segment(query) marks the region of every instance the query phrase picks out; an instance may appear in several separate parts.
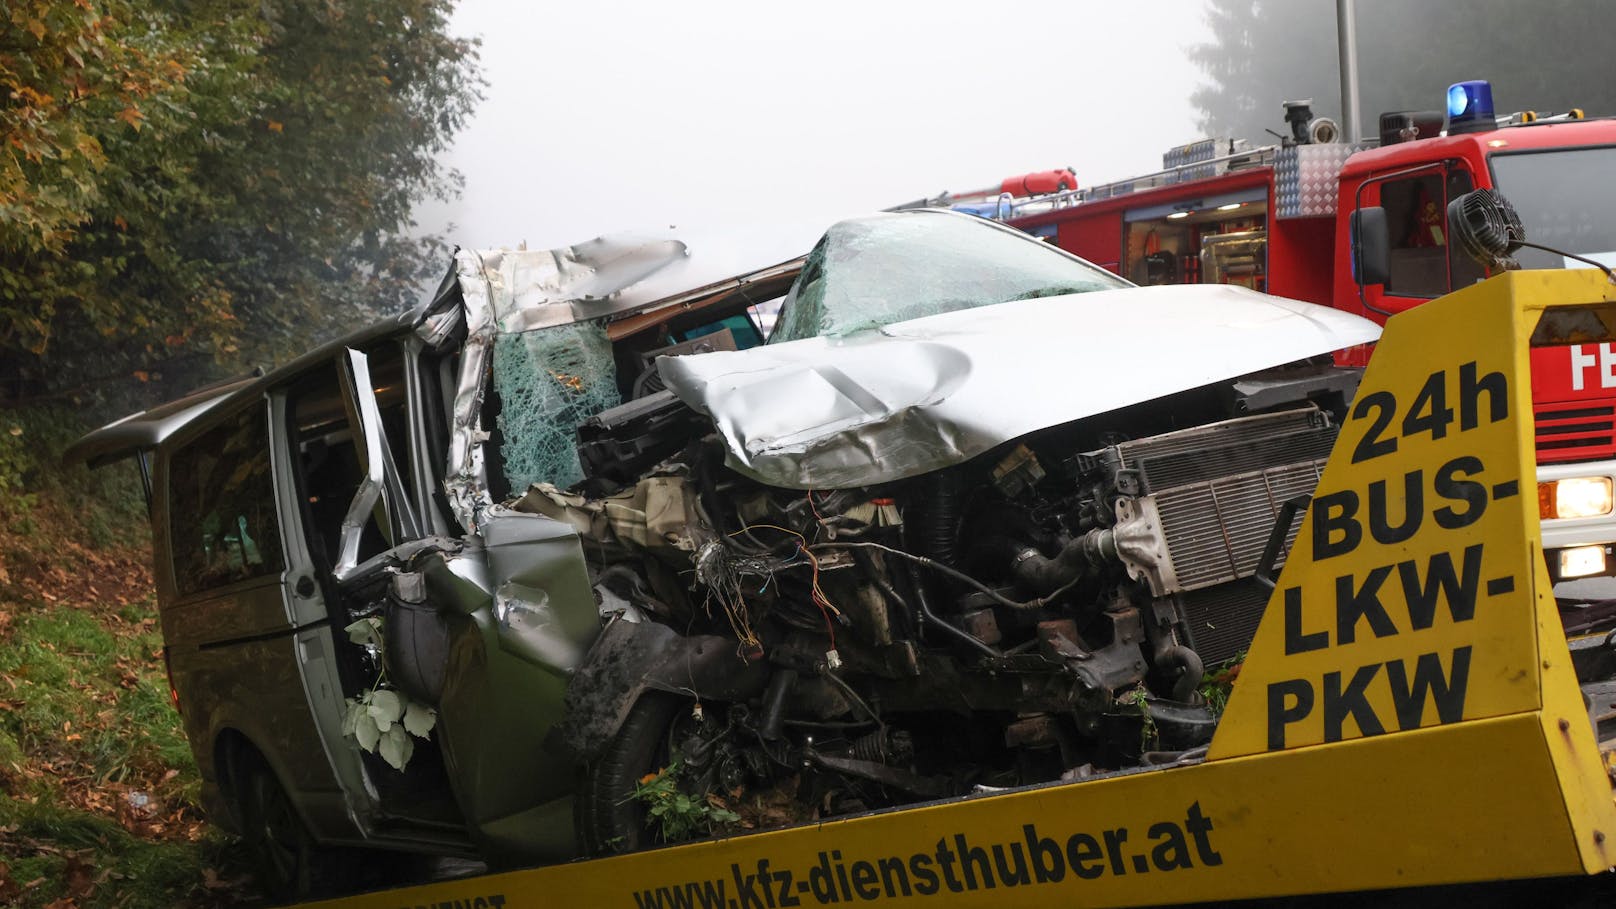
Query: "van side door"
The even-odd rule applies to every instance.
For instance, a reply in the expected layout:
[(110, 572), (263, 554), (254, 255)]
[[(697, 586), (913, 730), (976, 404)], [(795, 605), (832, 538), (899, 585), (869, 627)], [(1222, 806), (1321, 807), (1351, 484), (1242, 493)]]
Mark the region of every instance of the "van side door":
[(222, 787), (242, 749), (249, 748), (263, 756), (317, 837), (353, 837), (344, 790), (321, 742), (320, 718), (304, 691), (311, 655), (330, 651), (323, 617), (309, 614), (300, 600), (310, 584), (284, 516), (287, 486), (275, 443), (274, 399), (256, 394), (227, 413), (198, 422), (165, 446), (158, 460), (153, 515), (163, 631), (184, 722), (208, 788)]

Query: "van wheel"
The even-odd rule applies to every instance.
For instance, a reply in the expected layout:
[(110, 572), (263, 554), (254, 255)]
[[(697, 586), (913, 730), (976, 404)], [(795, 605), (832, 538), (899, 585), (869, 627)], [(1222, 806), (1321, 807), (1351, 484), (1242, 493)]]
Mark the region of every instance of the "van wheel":
[(584, 785), (578, 801), (580, 834), (586, 856), (595, 856), (633, 852), (660, 844), (648, 826), (646, 806), (632, 796), (642, 777), (667, 766), (674, 752), (675, 727), (684, 725), (681, 717), (689, 717), (690, 699), (659, 692), (647, 692), (635, 704), (617, 733), (600, 756), (586, 771)]
[(333, 850), (324, 852), (303, 823), (285, 790), (265, 761), (256, 754), (245, 758), (240, 769), (238, 795), (243, 827), (243, 839), (254, 859), (259, 887), (273, 900), (291, 900), (331, 892), (336, 882), (336, 873), (340, 861)]

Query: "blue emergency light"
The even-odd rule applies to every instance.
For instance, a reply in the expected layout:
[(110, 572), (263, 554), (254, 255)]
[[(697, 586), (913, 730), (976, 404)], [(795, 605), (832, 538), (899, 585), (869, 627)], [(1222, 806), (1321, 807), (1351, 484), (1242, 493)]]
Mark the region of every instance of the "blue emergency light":
[(1496, 129), (1496, 124), (1490, 83), (1484, 80), (1474, 80), (1453, 84), (1448, 90), (1447, 116), (1447, 132), (1453, 134)]

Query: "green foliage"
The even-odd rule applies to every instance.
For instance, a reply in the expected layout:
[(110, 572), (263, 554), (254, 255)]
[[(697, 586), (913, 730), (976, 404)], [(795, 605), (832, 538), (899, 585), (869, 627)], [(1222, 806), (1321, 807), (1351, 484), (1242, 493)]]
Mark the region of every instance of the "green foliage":
[[(149, 524), (136, 470), (131, 463), (92, 471), (82, 466), (64, 468), (59, 465), (60, 452), (88, 427), (79, 414), (64, 406), (47, 406), (0, 412), (0, 580), (4, 579), (9, 554), (14, 562), (19, 554), (8, 551), (7, 534), (19, 534), (43, 557), (50, 554), (42, 551), (61, 542), (61, 538), (81, 533), (96, 547), (141, 546), (149, 539)], [(66, 515), (72, 526), (56, 526)], [(48, 501), (55, 507), (42, 511), (40, 505)]]
[(0, 600), (0, 655), (0, 675), (7, 679), (0, 711), (0, 904), (30, 907), (61, 905), (138, 909), (236, 902), (245, 867), (228, 838), (201, 823), (196, 803), (201, 785), (177, 714), (169, 702), (152, 600), (112, 610), (98, 603), (51, 604)]
[[(1414, 3), (1403, 0), (1358, 0), (1356, 10), (1361, 133), (1376, 136), (1380, 111), (1443, 109), (1447, 85), (1467, 79), (1491, 79), (1499, 113), (1523, 109), (1560, 112), (1578, 106), (1592, 115), (1616, 113), (1616, 94), (1601, 30), (1588, 25), (1605, 20), (1607, 9), (1599, 0), (1542, 0), (1530, 4), (1507, 0), (1448, 0)], [(1268, 129), (1284, 132), (1282, 101), (1312, 97), (1316, 115), (1341, 116), (1335, 2), (1323, 0), (1208, 0), (1207, 18), (1212, 34), (1211, 42), (1192, 48), (1190, 54), (1209, 80), (1192, 95), (1207, 134), (1260, 140)]]
[(35, 462), (29, 449), (32, 440), (24, 438), (26, 431), (21, 423), (15, 420), (0, 420), (0, 512), (21, 512), (29, 510), (37, 499), (36, 495), (28, 490), (24, 478)]
[(663, 843), (675, 843), (717, 832), (725, 826), (740, 822), (740, 816), (727, 808), (714, 796), (693, 795), (683, 790), (680, 763), (676, 760), (660, 770), (641, 778), (630, 796), (646, 805), (647, 824)]
[(1140, 752), (1150, 751), (1157, 746), (1159, 739), (1158, 729), (1148, 703), (1149, 691), (1141, 684), (1119, 696), (1118, 703), (1130, 706), (1141, 716), (1140, 739)]
[[(135, 5), (124, 0), (106, 0), (98, 4), (35, 0), (14, 0), (0, 17), (0, 91), (7, 100), (0, 111), (0, 248), (59, 254), (104, 196), (101, 175), (110, 161), (104, 141), (121, 130), (139, 131), (146, 126), (147, 110), (174, 104), (185, 98), (184, 78), (198, 63), (191, 49), (170, 37), (166, 29), (139, 29)], [(45, 326), (35, 319), (13, 329), (35, 342)]]
[(414, 301), (423, 275), (441, 265), (437, 241), (412, 239), (410, 213), (418, 199), (451, 193), (457, 182), (436, 160), (477, 100), (475, 44), (446, 34), (451, 0), (81, 0), (20, 0), (0, 16), (0, 224), (0, 401), (99, 395), (108, 379), (163, 382), (167, 394), (249, 359), (275, 359), (306, 349), (309, 342)]
[(1243, 649), (1217, 666), (1207, 669), (1203, 674), (1198, 690), (1215, 717), (1220, 717), (1226, 708), (1235, 681), (1246, 657), (1246, 651)]
[[(347, 698), (342, 734), (353, 739), (367, 752), (379, 753), (390, 766), (402, 771), (413, 755), (414, 739), (428, 740), (436, 722), (436, 710), (412, 699), (403, 692), (386, 687), (385, 670), (371, 687), (358, 698)], [(384, 652), (383, 621), (380, 617), (367, 617), (354, 622), (344, 628), (352, 642), (372, 649), (380, 660)]]

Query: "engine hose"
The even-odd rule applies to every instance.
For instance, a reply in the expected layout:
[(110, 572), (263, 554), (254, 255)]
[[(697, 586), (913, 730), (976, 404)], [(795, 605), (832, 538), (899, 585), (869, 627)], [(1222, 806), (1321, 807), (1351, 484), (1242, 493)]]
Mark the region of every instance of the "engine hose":
[(920, 504), (911, 510), (918, 512), (914, 544), (920, 553), (942, 563), (952, 565), (957, 561), (958, 529), (964, 493), (963, 476), (957, 471), (944, 470), (923, 477)]
[(920, 614), (928, 627), (933, 627), (987, 656), (997, 658), (1003, 654), (995, 648), (939, 617), (931, 610), (923, 582), (915, 563), (910, 563), (909, 572), (915, 592)]
[[(1044, 608), (1075, 584), (1081, 575), (1047, 595), (1026, 601), (1013, 600), (963, 572), (959, 571), (932, 559), (895, 548), (871, 542), (834, 542), (817, 544), (808, 548), (817, 551), (865, 548), (878, 550), (907, 560), (912, 564), (929, 568), (976, 589), (998, 604), (1014, 610), (1035, 610)], [(932, 613), (921, 596), (922, 613), (929, 620), (936, 620)], [(918, 595), (924, 593), (919, 574), (912, 571)]]
[(1192, 649), (1181, 644), (1168, 647), (1165, 651), (1162, 660), (1168, 667), (1176, 665), (1182, 668), (1181, 674), (1174, 683), (1172, 695), (1175, 700), (1186, 703), (1192, 703), (1197, 695), (1204, 672), (1204, 663), (1198, 654)]
[(885, 598), (897, 606), (900, 616), (906, 627), (904, 630), (911, 635), (917, 633), (920, 620), (908, 603), (896, 590), (883, 568), (877, 565), (875, 557), (865, 550), (855, 550), (853, 555), (866, 576), (872, 580)]
[(1037, 549), (1029, 547), (1018, 553), (1012, 565), (1012, 575), (1029, 589), (1045, 594), (1069, 584), (1095, 568), (1116, 560), (1117, 554), (1114, 533), (1108, 529), (1090, 531), (1068, 541), (1054, 558), (1045, 557)]
[(764, 695), (763, 710), (760, 726), (761, 734), (764, 739), (772, 741), (778, 740), (781, 736), (786, 701), (799, 676), (795, 669), (781, 668), (771, 678)]
[(821, 666), (820, 676), (837, 688), (853, 703), (857, 705), (878, 727), (878, 731), (884, 734), (885, 728), (884, 722), (878, 713), (844, 680), (835, 674), (834, 670)]

